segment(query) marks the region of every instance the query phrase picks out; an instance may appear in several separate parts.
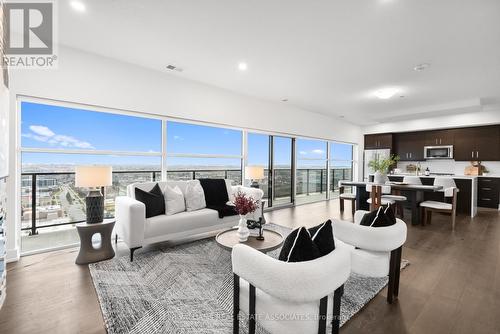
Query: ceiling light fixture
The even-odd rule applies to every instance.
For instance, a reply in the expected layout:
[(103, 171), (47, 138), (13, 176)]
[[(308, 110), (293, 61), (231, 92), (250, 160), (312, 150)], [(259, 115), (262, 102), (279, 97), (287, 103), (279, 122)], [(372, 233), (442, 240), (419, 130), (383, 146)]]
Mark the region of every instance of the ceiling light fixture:
[(77, 0), (70, 2), (71, 7), (76, 11), (81, 12), (85, 12), (86, 10), (86, 8), (85, 4), (80, 1), (75, 1)]
[(428, 63), (424, 63), (416, 65), (413, 69), (416, 71), (422, 71), (428, 68), (431, 65)]
[(245, 62), (240, 62), (238, 65), (238, 69), (241, 71), (246, 71), (248, 67), (247, 63)]
[(391, 87), (393, 88), (386, 88), (378, 90), (374, 93), (375, 96), (380, 99), (389, 99), (400, 91), (398, 88), (397, 88)]

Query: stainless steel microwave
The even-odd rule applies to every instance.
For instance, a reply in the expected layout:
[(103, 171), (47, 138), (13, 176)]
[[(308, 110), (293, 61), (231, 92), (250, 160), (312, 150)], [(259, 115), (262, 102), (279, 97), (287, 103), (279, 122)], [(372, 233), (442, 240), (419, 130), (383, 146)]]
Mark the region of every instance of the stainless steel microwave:
[(425, 146), (424, 149), (424, 158), (427, 159), (453, 159), (453, 145), (447, 145), (445, 146)]

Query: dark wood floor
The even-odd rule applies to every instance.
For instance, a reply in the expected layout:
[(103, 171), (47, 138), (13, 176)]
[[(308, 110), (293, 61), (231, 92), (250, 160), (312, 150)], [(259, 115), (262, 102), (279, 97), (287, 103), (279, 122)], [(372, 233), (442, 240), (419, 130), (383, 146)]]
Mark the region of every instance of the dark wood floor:
[[(401, 274), (400, 298), (395, 304), (387, 305), (385, 298), (385, 289), (341, 329), (341, 333), (454, 333), (500, 333), (500, 211), (481, 209), (475, 219), (463, 216), (458, 216), (456, 232), (452, 233), (448, 216), (435, 215), (432, 225), (424, 227), (409, 225), (407, 242), (403, 251), (403, 257), (412, 263)], [(19, 262), (8, 265), (7, 301), (0, 313), (0, 333), (105, 333), (103, 321), (93, 284), (87, 266), (75, 266), (76, 249), (23, 257)], [(339, 218), (338, 201), (327, 203), (323, 202), (270, 212), (266, 214), (268, 221), (292, 227), (303, 225), (312, 226), (327, 218)], [(345, 219), (351, 219), (350, 208), (346, 207)], [(119, 245), (119, 255), (126, 255), (124, 247)]]

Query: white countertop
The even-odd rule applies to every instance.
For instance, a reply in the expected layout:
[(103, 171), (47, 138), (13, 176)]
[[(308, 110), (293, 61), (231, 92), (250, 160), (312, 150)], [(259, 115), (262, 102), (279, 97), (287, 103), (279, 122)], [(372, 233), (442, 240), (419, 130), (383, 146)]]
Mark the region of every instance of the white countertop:
[[(477, 175), (460, 175), (456, 174), (454, 175), (428, 175), (430, 176), (422, 175), (417, 175), (420, 177), (429, 178), (444, 177), (448, 177), (462, 179), (473, 179), (481, 177), (491, 177), (495, 178), (496, 177), (500, 178), (500, 174), (492, 174), (476, 176)], [(398, 174), (388, 174), (388, 176), (402, 176), (400, 177), (409, 176), (417, 176), (413, 173), (402, 173)]]

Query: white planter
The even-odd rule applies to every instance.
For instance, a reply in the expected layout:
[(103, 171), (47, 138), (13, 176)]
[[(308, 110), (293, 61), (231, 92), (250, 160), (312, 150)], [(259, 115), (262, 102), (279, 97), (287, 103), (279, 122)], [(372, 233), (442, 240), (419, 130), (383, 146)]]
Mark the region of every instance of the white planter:
[(387, 180), (387, 176), (383, 173), (379, 172), (381, 171), (376, 171), (374, 174), (374, 183), (377, 184), (385, 184)]
[(239, 240), (239, 242), (243, 242), (247, 241), (249, 236), (250, 232), (247, 226), (247, 218), (244, 216), (240, 215), (240, 219), (238, 225), (238, 229), (237, 233)]

